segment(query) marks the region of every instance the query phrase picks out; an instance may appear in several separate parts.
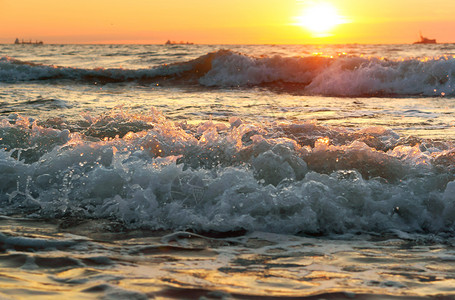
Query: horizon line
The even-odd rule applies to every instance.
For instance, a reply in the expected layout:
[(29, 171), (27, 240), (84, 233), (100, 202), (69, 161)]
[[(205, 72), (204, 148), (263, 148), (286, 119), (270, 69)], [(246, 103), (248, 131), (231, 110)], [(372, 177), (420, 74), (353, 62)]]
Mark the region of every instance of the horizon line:
[[(395, 42), (370, 42), (366, 43), (358, 42), (334, 43), (193, 43), (195, 42), (189, 44), (183, 43), (168, 44), (162, 43), (129, 43), (115, 42), (111, 43), (101, 42), (92, 42), (68, 43), (64, 42), (60, 43), (45, 43), (43, 40), (43, 44), (18, 44), (21, 45), (44, 46), (45, 45), (147, 45), (180, 46), (187, 46), (210, 45), (272, 45), (319, 45), (317, 46), (326, 45), (410, 45), (414, 42), (403, 42), (399, 43)], [(455, 40), (454, 42), (438, 42), (437, 45), (448, 44), (455, 44)], [(13, 43), (0, 42), (0, 45), (17, 45)]]

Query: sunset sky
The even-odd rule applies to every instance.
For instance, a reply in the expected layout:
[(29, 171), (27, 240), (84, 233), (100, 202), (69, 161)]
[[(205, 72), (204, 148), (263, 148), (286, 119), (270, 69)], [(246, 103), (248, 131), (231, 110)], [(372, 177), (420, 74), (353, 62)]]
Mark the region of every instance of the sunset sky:
[[(16, 37), (22, 39), (42, 40), (46, 43), (163, 43), (167, 40), (184, 41), (208, 44), (264, 44), (377, 43), (410, 43), (417, 40), (420, 30), (426, 36), (436, 39), (440, 42), (455, 42), (455, 0), (328, 0), (324, 1), (286, 0), (137, 0), (81, 0), (75, 1), (53, 0), (0, 0), (0, 43), (12, 43)], [(314, 26), (304, 26), (308, 8), (323, 1), (335, 10), (341, 20), (322, 33), (315, 32)], [(327, 23), (322, 16), (314, 19)]]

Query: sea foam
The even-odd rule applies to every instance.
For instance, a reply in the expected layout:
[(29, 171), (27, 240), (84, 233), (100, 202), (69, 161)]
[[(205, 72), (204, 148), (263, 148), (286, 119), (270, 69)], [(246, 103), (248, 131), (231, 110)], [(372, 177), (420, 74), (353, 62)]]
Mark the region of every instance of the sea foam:
[(259, 124), (246, 122), (234, 117), (229, 124), (209, 122), (194, 125), (172, 122), (153, 109), (148, 115), (131, 115), (115, 111), (108, 115), (87, 118), (78, 124), (55, 125), (18, 116), (3, 118), (0, 124), (0, 167), (0, 198), (2, 214), (42, 218), (108, 219), (127, 228), (163, 229), (225, 232), (239, 230), (316, 234), (400, 231), (414, 233), (453, 233), (455, 220), (453, 192), (454, 152), (452, 143), (434, 143), (428, 140), (404, 139), (390, 129), (379, 127), (351, 130), (320, 125), (316, 122)]
[(36, 64), (7, 57), (0, 58), (0, 82), (49, 81), (73, 80), (80, 83), (100, 84), (107, 83), (137, 82), (146, 85), (198, 85), (210, 87), (247, 87), (263, 86), (286, 92), (296, 92), (309, 95), (374, 97), (375, 96), (391, 97), (396, 96), (455, 96), (455, 59), (451, 56), (397, 59), (391, 60), (384, 58), (342, 55), (335, 57), (315, 56), (297, 57), (285, 57), (277, 55), (270, 57), (255, 57), (227, 50), (219, 50), (189, 61), (150, 67), (142, 69), (101, 68), (87, 69)]

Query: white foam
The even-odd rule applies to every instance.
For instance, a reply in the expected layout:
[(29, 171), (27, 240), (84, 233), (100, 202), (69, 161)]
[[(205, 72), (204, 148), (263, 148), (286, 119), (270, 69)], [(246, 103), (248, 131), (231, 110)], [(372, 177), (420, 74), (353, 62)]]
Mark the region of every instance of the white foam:
[[(348, 136), (345, 129), (321, 126), (314, 122), (298, 124), (279, 123), (262, 125), (232, 119), (231, 126), (209, 122), (183, 128), (165, 118), (155, 110), (148, 116), (118, 115), (125, 120), (114, 124), (118, 126), (141, 118), (153, 127), (139, 132), (126, 134), (123, 138), (100, 140), (86, 139), (82, 134), (45, 128), (38, 125), (28, 126), (26, 118), (16, 117), (16, 125), (2, 119), (0, 131), (5, 138), (0, 142), (6, 150), (0, 150), (0, 198), (3, 214), (21, 214), (27, 216), (54, 218), (73, 216), (80, 218), (105, 218), (119, 222), (128, 228), (216, 231), (248, 230), (287, 233), (338, 233), (399, 231), (408, 232), (454, 232), (453, 179), (450, 174), (452, 152), (449, 144), (444, 144), (440, 151), (435, 143), (430, 151), (404, 144), (393, 131), (378, 127), (353, 131)], [(21, 159), (17, 161), (17, 150), (8, 145), (21, 136), (26, 137), (21, 148), (31, 144), (44, 145), (44, 141), (51, 141), (52, 147), (37, 147), (22, 151)], [(374, 138), (379, 142), (374, 149), (362, 141)], [(325, 133), (331, 137), (320, 138)]]
[(363, 96), (367, 97), (382, 96), (455, 96), (455, 58), (448, 56), (388, 60), (380, 58), (352, 56), (328, 57), (315, 56), (299, 57), (285, 57), (277, 55), (270, 57), (253, 57), (227, 50), (220, 50), (189, 61), (142, 69), (101, 68), (89, 69), (43, 65), (21, 61), (7, 57), (0, 58), (0, 82), (9, 82), (47, 80), (73, 80), (77, 82), (97, 83), (122, 82), (136, 81), (154, 84), (166, 79), (166, 84), (191, 85), (198, 81), (202, 86), (217, 87), (244, 87), (262, 85), (277, 85), (284, 91), (290, 90), (312, 95), (337, 96)]
[(199, 80), (201, 84), (209, 86), (245, 86), (279, 82), (303, 84), (302, 93), (336, 96), (357, 96), (394, 95), (453, 96), (455, 89), (454, 73), (455, 69), (455, 59), (451, 57), (439, 57), (420, 59), (388, 60), (375, 58), (349, 57), (328, 58), (324, 57), (288, 57), (254, 58), (235, 53), (231, 53), (213, 59), (212, 69)]

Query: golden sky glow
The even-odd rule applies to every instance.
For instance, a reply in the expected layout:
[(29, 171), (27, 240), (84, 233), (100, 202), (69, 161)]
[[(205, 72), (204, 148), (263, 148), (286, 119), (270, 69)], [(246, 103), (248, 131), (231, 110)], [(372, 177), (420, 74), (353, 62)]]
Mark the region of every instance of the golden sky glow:
[[(357, 43), (409, 43), (418, 39), (419, 30), (428, 37), (435, 38), (440, 42), (455, 42), (455, 0), (325, 0), (327, 15), (322, 13), (317, 19), (323, 23), (315, 26), (316, 20), (308, 22), (305, 10), (322, 1), (314, 0), (175, 0), (170, 1), (154, 0), (80, 0), (74, 1), (52, 0), (0, 0), (0, 43), (12, 43), (16, 37), (25, 39), (42, 40), (46, 43), (163, 43), (167, 40), (186, 41), (209, 44), (228, 44), (232, 43), (259, 44), (266, 43), (283, 44)], [(332, 7), (340, 19), (329, 18), (330, 11), (327, 7)], [(329, 27), (318, 32), (315, 28), (324, 26)]]

